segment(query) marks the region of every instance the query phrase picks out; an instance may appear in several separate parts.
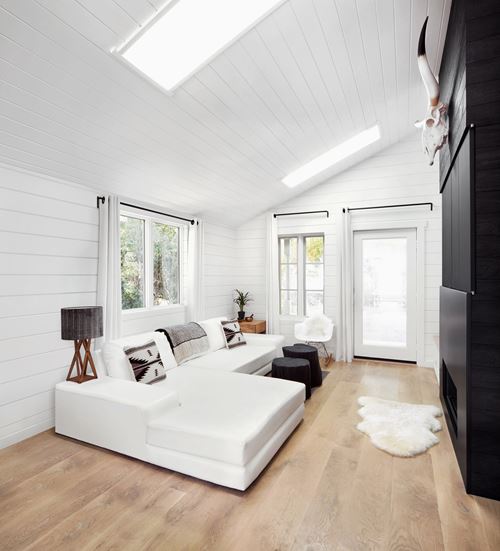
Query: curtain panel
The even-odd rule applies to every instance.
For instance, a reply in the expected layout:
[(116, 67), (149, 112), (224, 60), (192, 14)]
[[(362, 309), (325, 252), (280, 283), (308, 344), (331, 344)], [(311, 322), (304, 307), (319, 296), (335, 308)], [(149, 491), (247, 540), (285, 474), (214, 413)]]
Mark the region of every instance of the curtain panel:
[(120, 199), (116, 196), (108, 196), (99, 209), (99, 233), (98, 256), (97, 304), (103, 307), (103, 325), (104, 333), (101, 342), (121, 337), (122, 325), (121, 304), (122, 300), (121, 293), (120, 237)]

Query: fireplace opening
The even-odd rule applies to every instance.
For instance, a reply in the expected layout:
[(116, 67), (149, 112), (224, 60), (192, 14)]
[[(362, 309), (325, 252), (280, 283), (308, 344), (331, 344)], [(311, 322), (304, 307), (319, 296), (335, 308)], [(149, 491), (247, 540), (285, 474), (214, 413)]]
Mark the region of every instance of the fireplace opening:
[(455, 434), (457, 436), (457, 412), (458, 408), (457, 399), (457, 389), (449, 372), (444, 361), (442, 359), (443, 375), (443, 388), (445, 401)]

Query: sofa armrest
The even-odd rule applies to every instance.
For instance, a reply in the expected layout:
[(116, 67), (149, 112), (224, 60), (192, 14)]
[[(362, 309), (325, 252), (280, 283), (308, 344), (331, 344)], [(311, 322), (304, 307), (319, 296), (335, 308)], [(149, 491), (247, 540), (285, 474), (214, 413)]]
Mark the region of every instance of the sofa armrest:
[(57, 433), (139, 458), (144, 459), (147, 426), (150, 421), (169, 409), (180, 406), (178, 394), (162, 385), (156, 387), (135, 382), (105, 377), (79, 385), (71, 382), (58, 383), (55, 390), (56, 412), (55, 428)]

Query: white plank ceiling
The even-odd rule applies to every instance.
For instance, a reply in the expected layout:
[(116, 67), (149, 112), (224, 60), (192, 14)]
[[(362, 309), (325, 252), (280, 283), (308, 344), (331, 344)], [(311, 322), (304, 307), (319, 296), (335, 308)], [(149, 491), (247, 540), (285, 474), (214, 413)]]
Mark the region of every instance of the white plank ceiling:
[(452, 0), (288, 0), (168, 97), (109, 53), (161, 9), (163, 0), (0, 0), (0, 161), (125, 196), (233, 225), (248, 219), (263, 210), (279, 204), (317, 182), (290, 191), (279, 181), (283, 176), (329, 148), (378, 122), (384, 139), (335, 168), (335, 173), (416, 131), (412, 123), (423, 114), (427, 103), (416, 65), (417, 37), (425, 16), (429, 15), (427, 51), (434, 70), (439, 67)]

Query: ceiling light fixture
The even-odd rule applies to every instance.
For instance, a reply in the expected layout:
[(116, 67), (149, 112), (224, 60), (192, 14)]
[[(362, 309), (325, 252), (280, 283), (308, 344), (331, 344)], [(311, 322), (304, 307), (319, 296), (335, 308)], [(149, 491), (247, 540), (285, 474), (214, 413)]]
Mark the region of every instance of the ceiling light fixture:
[(170, 92), (181, 84), (233, 42), (275, 9), (283, 0), (179, 0), (175, 2), (170, 2), (162, 13), (151, 21), (144, 29), (126, 43), (118, 52), (124, 59), (144, 74), (156, 84)]
[(291, 188), (301, 184), (362, 149), (380, 139), (380, 130), (378, 125), (376, 125), (358, 134), (317, 157), (291, 173), (281, 180), (284, 184)]

